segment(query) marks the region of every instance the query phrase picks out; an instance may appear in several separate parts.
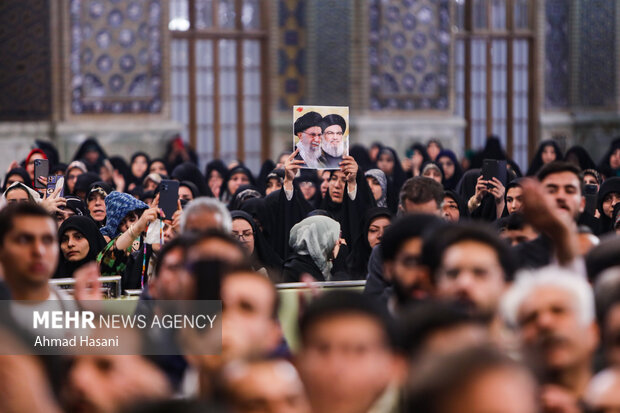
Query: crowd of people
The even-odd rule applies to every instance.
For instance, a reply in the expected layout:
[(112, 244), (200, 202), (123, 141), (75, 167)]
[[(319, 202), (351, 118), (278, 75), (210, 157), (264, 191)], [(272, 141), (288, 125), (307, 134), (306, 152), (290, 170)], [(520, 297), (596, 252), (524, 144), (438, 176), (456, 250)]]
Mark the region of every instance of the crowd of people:
[[(217, 297), (222, 300), (222, 351), (219, 355), (151, 356), (128, 355), (0, 356), (0, 412), (123, 412), (458, 413), (620, 412), (620, 233), (620, 138), (613, 141), (599, 164), (579, 145), (564, 152), (554, 141), (543, 141), (525, 173), (508, 157), (497, 137), (488, 137), (485, 148), (459, 156), (436, 139), (412, 145), (402, 158), (395, 150), (376, 142), (369, 148), (354, 144), (335, 170), (302, 169), (297, 150), (264, 163), (257, 177), (240, 161), (210, 160), (203, 175), (195, 153), (176, 135), (160, 159), (138, 151), (128, 160), (107, 154), (94, 138), (85, 139), (72, 160), (63, 163), (52, 143), (44, 141), (11, 165), (4, 178), (0, 214), (0, 298), (11, 300), (82, 302), (100, 298), (99, 276), (120, 275), (122, 291), (141, 290), (139, 300), (197, 300)], [(298, 344), (294, 349), (283, 334), (277, 283), (303, 283), (313, 296), (299, 296)], [(159, 206), (161, 181), (179, 181), (177, 210), (167, 218)], [(36, 189), (49, 178), (35, 176), (35, 160), (48, 159), (50, 175), (64, 176), (64, 186), (52, 191)], [(336, 288), (325, 292), (313, 282), (364, 280), (363, 289)], [(0, 319), (1, 354), (7, 354), (7, 343), (19, 347), (19, 338), (8, 332), (4, 315)], [(505, 161), (506, 172), (487, 178), (481, 171), (486, 160)], [(49, 283), (50, 278), (75, 278), (73, 296)]]

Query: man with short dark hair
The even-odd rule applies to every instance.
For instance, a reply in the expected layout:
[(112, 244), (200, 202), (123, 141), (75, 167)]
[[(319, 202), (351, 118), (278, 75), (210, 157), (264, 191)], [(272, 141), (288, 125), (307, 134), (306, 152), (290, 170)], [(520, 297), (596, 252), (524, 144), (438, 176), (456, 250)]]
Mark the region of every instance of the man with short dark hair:
[[(436, 216), (441, 216), (442, 212), (442, 204), (444, 197), (444, 191), (442, 185), (430, 178), (418, 176), (409, 179), (404, 183), (400, 193), (400, 212), (406, 214), (428, 214)], [(383, 260), (379, 246), (376, 246), (373, 250), (369, 259), (367, 281), (364, 292), (366, 294), (382, 298), (383, 302), (387, 302), (387, 298), (391, 295), (391, 291), (386, 294), (386, 289), (391, 287), (391, 283), (384, 278), (383, 270), (384, 272)], [(393, 228), (397, 225), (392, 225)]]
[(38, 205), (29, 203), (19, 203), (5, 207), (0, 213), (0, 261), (4, 270), (4, 277), (13, 299), (42, 301), (61, 298), (58, 290), (51, 288), (48, 283), (55, 272), (59, 256), (59, 245), (57, 237), (57, 229), (55, 221), (47, 211)]
[(394, 391), (399, 379), (400, 362), (395, 353), (396, 337), (388, 315), (377, 305), (361, 294), (345, 291), (326, 293), (312, 302), (300, 319), (301, 348), (296, 359), (296, 364), (306, 388), (313, 412), (347, 413), (360, 412), (368, 412), (375, 403), (390, 395), (394, 396), (389, 408), (379, 411), (392, 411), (393, 405), (398, 401)]
[(422, 255), (429, 268), (438, 298), (456, 302), (466, 306), (472, 313), (484, 318), (496, 334), (501, 327), (497, 312), (500, 299), (508, 284), (514, 277), (516, 266), (511, 249), (491, 229), (478, 225), (460, 225), (447, 226), (434, 232), (433, 236), (425, 243)]
[(404, 183), (400, 191), (400, 209), (406, 213), (423, 213), (428, 214), (441, 215), (441, 206), (443, 201), (444, 193), (443, 186), (430, 178), (418, 176), (409, 179)]
[(577, 221), (585, 206), (585, 199), (582, 195), (582, 180), (579, 168), (570, 163), (555, 161), (543, 166), (538, 173), (539, 183), (525, 179), (520, 182), (523, 189), (523, 213), (527, 220), (541, 235), (532, 241), (523, 243), (515, 247), (515, 251), (519, 259), (520, 266), (527, 268), (538, 268), (555, 262), (564, 266), (575, 264), (575, 259), (578, 255)]
[(534, 413), (539, 412), (536, 396), (538, 390), (534, 378), (524, 367), (492, 347), (481, 347), (468, 349), (436, 359), (431, 359), (417, 368), (405, 392), (405, 413), (478, 413), (483, 412), (506, 413)]
[[(424, 236), (444, 223), (435, 215), (414, 214), (399, 218), (387, 229), (379, 246), (383, 260), (383, 272), (385, 284), (379, 297), (388, 307), (393, 312), (405, 306), (412, 301), (417, 301), (432, 295), (432, 284), (428, 266), (424, 264), (422, 257), (423, 243)], [(376, 286), (372, 284), (365, 289), (367, 294)], [(367, 284), (377, 281), (368, 279)]]

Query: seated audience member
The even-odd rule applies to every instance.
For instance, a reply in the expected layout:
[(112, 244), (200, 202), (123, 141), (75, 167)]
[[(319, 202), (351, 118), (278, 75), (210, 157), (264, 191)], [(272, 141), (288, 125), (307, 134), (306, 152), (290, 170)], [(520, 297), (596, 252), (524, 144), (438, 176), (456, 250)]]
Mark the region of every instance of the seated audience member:
[(35, 170), (35, 160), (48, 159), (46, 155), (42, 149), (35, 148), (30, 151), (26, 158), (25, 163), (25, 168), (29, 175), (31, 185), (34, 186), (34, 182), (35, 178), (34, 174)]
[(373, 248), (379, 245), (385, 232), (390, 225), (392, 219), (392, 215), (388, 208), (381, 207), (378, 207), (367, 210), (364, 222), (362, 237), (360, 237), (352, 247), (351, 251), (346, 259), (348, 271), (351, 279), (365, 279), (368, 271), (368, 262)]
[(444, 193), (443, 186), (430, 178), (422, 177), (414, 177), (405, 181), (400, 191), (400, 208), (404, 213), (411, 214), (415, 213), (436, 215), (440, 217), (442, 212), (441, 207), (443, 201)]
[(456, 223), (463, 220), (467, 218), (469, 214), (466, 205), (457, 193), (451, 190), (444, 191), (444, 196), (442, 204), (442, 216), (446, 221)]
[(441, 166), (444, 178), (442, 184), (446, 190), (455, 190), (463, 174), (462, 169), (454, 152), (445, 148), (438, 155), (436, 159), (437, 163)]
[(583, 184), (586, 185), (595, 185), (597, 188), (597, 194), (600, 189), (601, 183), (602, 185), (602, 180), (600, 175), (599, 172), (594, 169), (587, 169), (583, 171)]
[(268, 195), (275, 191), (279, 190), (282, 188), (284, 176), (284, 171), (281, 169), (275, 169), (266, 176), (265, 195)]
[(368, 185), (370, 188), (377, 206), (380, 207), (387, 207), (387, 179), (384, 172), (379, 169), (372, 169), (365, 172), (364, 174), (366, 178)]
[(180, 224), (180, 229), (181, 233), (192, 232), (200, 232), (209, 229), (218, 229), (228, 233), (232, 232), (232, 221), (230, 213), (224, 204), (216, 199), (203, 197), (199, 197), (188, 203), (183, 211)]
[(144, 179), (142, 185), (143, 191), (145, 192), (149, 191), (153, 191), (158, 187), (162, 180), (162, 176), (157, 173), (149, 173)]
[(70, 163), (67, 168), (64, 175), (65, 179), (65, 195), (74, 195), (74, 191), (76, 182), (79, 176), (87, 172), (86, 164), (78, 160)]
[(101, 181), (101, 178), (96, 174), (92, 172), (86, 172), (86, 173), (79, 175), (76, 181), (74, 186), (73, 195), (77, 196), (86, 202), (86, 197), (88, 194), (91, 186), (96, 182)]
[(524, 216), (520, 212), (516, 212), (505, 217), (497, 221), (497, 226), (499, 233), (499, 237), (507, 241), (509, 245), (514, 246), (527, 242), (532, 241), (538, 237), (539, 235), (530, 224), (526, 221)]
[(90, 186), (86, 199), (88, 209), (90, 216), (97, 224), (99, 228), (105, 226), (106, 218), (106, 210), (105, 199), (108, 194), (112, 192), (112, 187), (109, 185), (102, 182), (96, 182)]
[(231, 364), (224, 369), (222, 381), (222, 392), (227, 403), (232, 409), (232, 413), (263, 412), (311, 413), (310, 407), (303, 384), (296, 369), (288, 360), (280, 359), (272, 359), (268, 360), (256, 360)]
[[(226, 266), (239, 265), (244, 265), (249, 267), (247, 250), (241, 244), (237, 239), (230, 234), (217, 229), (209, 229), (198, 234), (191, 234), (192, 240), (187, 249), (187, 259), (188, 263), (192, 263), (207, 260), (222, 261)], [(190, 296), (196, 292), (190, 291)]]
[(503, 298), (502, 305), (502, 312), (509, 325), (516, 327), (520, 338), (522, 350), (526, 360), (538, 375), (543, 386), (542, 393), (543, 411), (554, 411), (552, 404), (559, 399), (563, 400), (564, 408), (577, 409), (559, 411), (577, 411), (592, 375), (592, 360), (599, 342), (599, 332), (595, 319), (595, 311), (594, 298), (591, 287), (583, 277), (557, 267), (547, 267), (536, 271), (521, 274)]
[[(250, 270), (240, 269), (223, 269), (220, 280), (220, 294), (223, 305), (221, 318), (222, 332), (222, 354), (210, 356), (187, 356), (188, 360), (200, 373), (200, 389), (202, 396), (208, 396), (213, 392), (215, 384), (224, 367), (233, 362), (263, 359), (275, 354), (283, 339), (278, 320), (278, 297), (274, 284), (266, 277)], [(194, 274), (194, 278), (206, 275)]]
[(139, 406), (148, 402), (165, 400), (172, 396), (170, 387), (166, 378), (162, 371), (145, 357), (138, 355), (81, 355), (72, 357), (67, 376), (67, 381), (63, 383), (64, 389), (64, 406), (66, 411), (78, 413), (95, 412), (99, 413), (128, 411), (127, 409)]
[(373, 407), (382, 412), (393, 411), (398, 400), (397, 389), (403, 379), (405, 369), (395, 350), (396, 338), (392, 322), (386, 312), (366, 297), (354, 292), (339, 291), (328, 293), (312, 301), (302, 316), (299, 324), (301, 347), (295, 359), (313, 411), (339, 413), (372, 411)]
[[(381, 271), (370, 272), (365, 288), (364, 293), (377, 298), (393, 312), (401, 309), (411, 302), (427, 298), (432, 294), (432, 285), (428, 267), (422, 263), (422, 249), (424, 237), (432, 231), (436, 230), (444, 223), (437, 217), (432, 215), (414, 214), (397, 219), (385, 233), (380, 246), (376, 248), (382, 258)], [(368, 271), (372, 270), (370, 262)]]
[(227, 175), (220, 191), (220, 199), (224, 202), (228, 204), (239, 187), (243, 185), (250, 185), (255, 186), (254, 178), (251, 172), (248, 168), (241, 164), (234, 167), (227, 172)]
[(61, 254), (57, 271), (56, 272), (56, 277), (72, 277), (74, 272), (82, 266), (90, 262), (95, 261), (100, 251), (107, 245), (96, 224), (91, 218), (83, 216), (72, 216), (63, 222), (58, 231), (58, 236)]
[(563, 157), (562, 152), (558, 144), (552, 140), (548, 140), (541, 142), (536, 153), (531, 162), (526, 175), (531, 176), (537, 175), (541, 168), (553, 162), (562, 161)]
[[(320, 185), (318, 176), (316, 171), (312, 170), (302, 170), (298, 176), (293, 181), (293, 185), (296, 185), (299, 189), (305, 201), (313, 208), (319, 208), (322, 202), (322, 197), (320, 191)], [(281, 170), (283, 175), (284, 175), (285, 170)], [(283, 183), (282, 179), (282, 184), (279, 189), (282, 189)]]
[(614, 231), (613, 210), (616, 204), (620, 203), (620, 177), (613, 177), (605, 180), (601, 186), (598, 195), (598, 206), (597, 208), (600, 214), (599, 222), (600, 226), (600, 230), (599, 234), (603, 234)]
[(199, 191), (195, 184), (189, 181), (181, 181), (179, 185), (179, 189), (178, 194), (180, 200), (184, 200), (185, 202), (189, 202), (200, 196), (199, 195)]
[(597, 278), (594, 286), (597, 320), (601, 328), (602, 346), (604, 352), (605, 366), (620, 367), (620, 267), (615, 266), (603, 271)]
[(418, 176), (423, 176), (432, 179), (442, 185), (443, 179), (443, 173), (442, 169), (436, 162), (432, 161), (427, 161), (424, 165), (422, 169), (422, 173)]
[(24, 184), (29, 187), (32, 185), (28, 172), (23, 168), (17, 167), (8, 171), (4, 179), (4, 183), (2, 189), (3, 194), (9, 186), (16, 182), (20, 182)]
[(306, 273), (310, 275), (317, 281), (328, 281), (332, 279), (332, 262), (338, 254), (340, 243), (340, 223), (328, 217), (316, 215), (305, 219), (295, 225), (291, 230), (289, 241), (292, 253), (285, 262), (283, 268), (283, 279), (287, 282), (301, 282), (301, 276)]
[(48, 283), (56, 268), (59, 256), (59, 247), (56, 223), (47, 211), (38, 205), (26, 202), (8, 206), (0, 210), (0, 262), (3, 268), (4, 280), (14, 300), (27, 300), (42, 301), (58, 299), (62, 296), (60, 291)]
[(400, 314), (398, 320), (399, 330), (404, 353), (413, 365), (427, 360), (431, 358), (461, 351), (465, 349), (491, 343), (488, 328), (482, 319), (474, 316), (462, 306), (434, 300), (428, 300), (406, 307)]
[(167, 165), (164, 159), (160, 158), (154, 158), (156, 159), (151, 159), (148, 169), (149, 174), (155, 173), (160, 175), (161, 176), (168, 176), (169, 174)]
[(39, 203), (41, 199), (38, 193), (31, 188), (20, 182), (16, 181), (7, 188), (4, 192), (3, 196), (7, 203), (15, 203), (24, 202)]
[(522, 199), (523, 190), (520, 184), (520, 179), (517, 179), (507, 184), (506, 189), (506, 206), (508, 214), (512, 214), (523, 211), (522, 210), (523, 197)]
[(231, 211), (232, 223), (232, 235), (238, 239), (246, 249), (252, 263), (254, 270), (268, 276), (273, 280), (279, 280), (280, 276), (280, 272), (283, 263), (281, 258), (275, 252), (265, 238), (253, 219), (251, 215), (243, 211)]
[(525, 367), (491, 347), (481, 347), (468, 349), (430, 360), (418, 367), (405, 389), (405, 407), (402, 411), (406, 413), (480, 413), (484, 412), (505, 413), (536, 413), (540, 412), (536, 397), (538, 390), (535, 379)]
[(581, 192), (581, 178), (580, 171), (572, 164), (564, 162), (551, 162), (540, 169), (538, 176), (539, 184), (535, 182), (524, 180), (520, 182), (523, 188), (523, 213), (527, 220), (541, 236), (532, 241), (523, 243), (515, 247), (520, 268), (538, 268), (556, 262), (563, 266), (574, 265), (578, 254), (577, 221), (585, 205), (585, 200)]
[(96, 260), (100, 265), (101, 275), (120, 275), (124, 274), (136, 239), (140, 238), (142, 233), (147, 230), (148, 225), (156, 219), (159, 213), (158, 208), (149, 208), (147, 204), (134, 198), (129, 194), (113, 191), (105, 198), (106, 210), (106, 224), (100, 231), (106, 240), (107, 244)]
[(72, 216), (89, 216), (89, 212), (87, 207), (85, 203), (79, 198), (72, 195), (68, 195), (65, 199), (65, 205), (58, 208), (58, 209), (55, 213), (56, 218), (58, 227), (67, 219)]

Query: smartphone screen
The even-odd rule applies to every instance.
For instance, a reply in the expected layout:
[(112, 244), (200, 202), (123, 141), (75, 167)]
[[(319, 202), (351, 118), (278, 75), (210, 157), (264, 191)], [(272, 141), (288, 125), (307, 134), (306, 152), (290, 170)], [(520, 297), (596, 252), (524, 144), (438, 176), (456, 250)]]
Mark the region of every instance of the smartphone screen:
[[(507, 182), (507, 170), (506, 168), (507, 164), (505, 160), (484, 159), (483, 163), (482, 172), (483, 179), (490, 182), (493, 178), (497, 178), (502, 184), (502, 185), (506, 186)], [(487, 187), (491, 187), (490, 183)]]
[(34, 184), (35, 188), (46, 189), (46, 185), (42, 184), (38, 179), (39, 177), (43, 177), (47, 178), (49, 174), (49, 161), (46, 159), (35, 159), (34, 162), (35, 169), (34, 170), (34, 178), (35, 176)]
[(58, 194), (59, 197), (64, 197), (64, 177), (57, 175), (48, 175), (47, 190), (47, 195), (48, 197), (52, 195), (54, 191), (60, 188), (60, 192)]
[(173, 215), (177, 209), (179, 182), (172, 180), (162, 180), (160, 184), (160, 190), (159, 207), (164, 211), (165, 219), (172, 219)]
[(588, 184), (584, 186), (584, 196), (586, 200), (585, 211), (591, 215), (594, 216), (597, 206), (598, 190), (597, 185)]

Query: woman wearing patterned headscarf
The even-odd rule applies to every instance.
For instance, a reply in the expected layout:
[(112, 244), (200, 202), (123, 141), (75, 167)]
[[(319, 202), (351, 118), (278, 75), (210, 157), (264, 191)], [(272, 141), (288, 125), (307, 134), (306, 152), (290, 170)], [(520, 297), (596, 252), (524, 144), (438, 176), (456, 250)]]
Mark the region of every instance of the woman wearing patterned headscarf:
[(387, 179), (383, 171), (376, 169), (372, 169), (364, 173), (366, 178), (369, 186), (373, 194), (375, 200), (378, 207), (387, 207)]
[(293, 226), (290, 233), (289, 244), (293, 252), (284, 264), (283, 273), (284, 280), (290, 282), (299, 282), (302, 274), (307, 273), (314, 277), (317, 281), (325, 281), (331, 279), (332, 260), (337, 256), (340, 243), (340, 223), (326, 216), (317, 215), (305, 219)]

